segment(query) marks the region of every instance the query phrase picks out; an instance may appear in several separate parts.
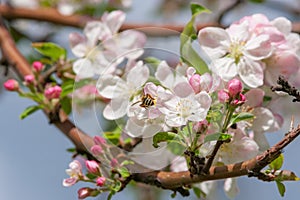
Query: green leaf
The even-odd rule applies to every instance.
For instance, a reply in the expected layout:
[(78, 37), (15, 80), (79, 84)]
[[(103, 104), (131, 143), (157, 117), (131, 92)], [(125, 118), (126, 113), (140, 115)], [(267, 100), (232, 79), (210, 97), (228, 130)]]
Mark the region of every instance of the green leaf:
[(19, 115), (20, 119), (23, 119), (27, 117), (38, 110), (42, 108), (40, 105), (36, 105), (34, 106), (30, 106), (25, 109), (20, 115), (20, 117)]
[(67, 115), (69, 115), (71, 113), (72, 109), (71, 99), (67, 97), (64, 98), (60, 100), (60, 101), (62, 108)]
[(123, 166), (128, 165), (133, 165), (134, 163), (134, 162), (130, 160), (126, 160), (124, 161), (119, 165)]
[(215, 134), (210, 134), (205, 137), (204, 139), (204, 143), (211, 141), (217, 141), (215, 140), (225, 141), (232, 138), (232, 136), (228, 134), (222, 133), (213, 133)]
[(121, 167), (116, 170), (121, 174), (121, 176), (124, 178), (126, 178), (130, 176), (130, 173), (126, 167)]
[[(170, 141), (168, 141), (167, 148), (169, 150), (175, 155), (177, 155), (182, 156), (184, 152), (186, 149), (186, 147), (182, 144), (183, 143), (179, 141), (179, 138), (180, 137), (176, 137), (174, 140)], [(177, 140), (176, 138), (177, 138), (178, 138)]]
[(202, 197), (206, 197), (206, 195), (201, 189), (197, 187), (193, 187), (193, 190), (198, 199), (200, 199)]
[(177, 134), (176, 134), (172, 132), (160, 132), (156, 134), (155, 134), (153, 138), (153, 145), (156, 149), (157, 148), (159, 147), (158, 143), (162, 142), (171, 141), (177, 137)]
[(193, 39), (194, 41), (197, 37), (197, 31), (194, 27), (194, 23), (197, 16), (198, 15), (204, 12), (210, 12), (209, 10), (202, 6), (197, 4), (191, 4), (191, 8), (192, 14), (191, 20), (185, 26), (183, 31), (180, 36), (180, 53), (182, 61), (189, 65), (194, 67), (196, 69), (197, 73), (202, 74), (209, 71), (207, 65), (204, 61), (193, 48), (192, 45)]
[(54, 62), (60, 59), (60, 58), (65, 59), (66, 57), (66, 50), (58, 45), (50, 42), (42, 42), (38, 43), (32, 43), (32, 45), (39, 53), (43, 55), (51, 58)]
[(229, 127), (233, 124), (241, 121), (249, 119), (253, 119), (254, 117), (255, 116), (251, 113), (246, 112), (242, 112), (232, 118), (230, 124), (229, 122)]
[(264, 3), (266, 1), (264, 0), (249, 0), (250, 2), (257, 3)]
[(97, 175), (89, 173), (87, 173), (86, 176), (90, 179), (92, 180), (98, 177)]
[(65, 151), (72, 153), (76, 153), (77, 152), (76, 148), (69, 148)]
[(200, 14), (204, 12), (210, 12), (208, 9), (201, 5), (195, 3), (191, 3), (190, 7), (192, 12), (192, 15), (196, 15)]
[(74, 80), (67, 80), (69, 81), (65, 81), (61, 86), (62, 90), (60, 97), (63, 98), (67, 96), (69, 94), (73, 92), (74, 88)]
[(278, 157), (269, 164), (269, 168), (272, 170), (279, 170), (282, 166), (284, 161), (284, 157), (283, 154), (280, 154)]
[(276, 184), (279, 192), (282, 197), (284, 196), (286, 189), (285, 190), (285, 185), (279, 181), (276, 181)]
[(119, 140), (121, 135), (122, 130), (119, 126), (115, 128), (116, 129), (111, 132), (104, 132), (104, 138), (110, 141), (112, 144), (117, 145), (119, 144)]
[(123, 184), (119, 181), (116, 181), (112, 188), (111, 187), (114, 196), (115, 192), (117, 192), (121, 189), (122, 185)]

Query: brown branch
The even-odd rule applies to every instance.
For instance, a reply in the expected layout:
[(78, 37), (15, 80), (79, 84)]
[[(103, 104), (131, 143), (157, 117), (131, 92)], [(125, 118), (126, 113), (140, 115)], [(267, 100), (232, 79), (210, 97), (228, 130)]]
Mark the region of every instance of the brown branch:
[[(14, 66), (16, 70), (22, 78), (27, 75), (32, 73), (31, 66), (23, 56), (18, 50), (16, 47), (14, 42), (9, 33), (4, 25), (0, 21), (0, 45), (3, 56), (7, 61), (10, 65)], [(63, 122), (54, 122), (55, 126), (63, 132), (74, 144), (76, 148), (79, 152), (84, 152), (88, 153), (88, 149), (90, 148), (93, 143), (92, 138), (87, 135), (77, 128), (76, 127), (70, 120), (66, 120)]]
[(186, 171), (182, 172), (169, 172), (159, 171), (144, 173), (133, 174), (133, 180), (146, 183), (155, 185), (164, 188), (168, 189), (172, 189), (176, 188), (190, 184), (195, 183), (211, 180), (215, 180), (233, 177), (244, 176), (250, 173), (254, 172), (258, 172), (265, 167), (279, 156), (283, 149), (285, 147), (293, 141), (296, 137), (300, 135), (300, 124), (297, 128), (291, 131), (279, 142), (272, 147), (256, 157), (246, 161), (240, 163), (234, 164), (218, 167), (214, 166), (209, 169), (209, 174), (205, 175), (202, 174), (198, 175), (194, 175), (191, 179), (190, 172)]
[[(42, 21), (50, 22), (55, 24), (62, 25), (77, 27), (82, 28), (88, 21), (93, 20), (99, 20), (99, 18), (94, 18), (87, 16), (80, 15), (76, 15), (76, 14), (68, 16), (60, 14), (56, 9), (52, 8), (39, 8), (35, 9), (17, 8), (13, 8), (9, 6), (5, 5), (0, 5), (0, 15), (6, 19), (10, 20), (17, 19), (28, 19)], [(161, 25), (150, 23), (140, 24), (129, 23), (122, 25), (120, 30), (139, 29), (143, 32), (150, 36), (158, 36), (177, 35), (178, 33), (183, 31), (185, 24), (177, 25), (173, 25), (169, 24)], [(217, 26), (221, 27), (222, 25), (215, 23), (207, 23), (203, 24), (199, 24), (197, 27), (197, 31), (201, 29), (208, 26)], [(294, 22), (292, 25), (292, 30), (295, 32), (300, 33), (300, 22)], [(152, 29), (146, 27), (148, 27), (154, 28)]]

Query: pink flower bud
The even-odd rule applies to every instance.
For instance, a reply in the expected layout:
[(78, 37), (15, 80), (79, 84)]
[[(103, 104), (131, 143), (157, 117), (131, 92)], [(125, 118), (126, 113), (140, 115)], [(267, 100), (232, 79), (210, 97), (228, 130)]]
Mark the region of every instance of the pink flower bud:
[(56, 85), (57, 86), (50, 87), (45, 90), (44, 94), (46, 98), (50, 100), (52, 99), (59, 98), (62, 91), (61, 87)]
[(96, 182), (97, 186), (101, 186), (100, 187), (104, 185), (106, 180), (106, 178), (104, 177), (98, 177), (96, 180)]
[(95, 145), (91, 147), (91, 151), (93, 155), (98, 156), (96, 155), (100, 155), (104, 152), (103, 151), (102, 147), (98, 145)]
[(114, 158), (113, 158), (110, 163), (111, 167), (114, 168), (118, 166), (118, 160)]
[(228, 89), (228, 91), (231, 97), (233, 97), (240, 93), (242, 91), (243, 87), (243, 86), (240, 80), (236, 79), (233, 79), (229, 81), (227, 85)]
[(220, 90), (218, 93), (218, 100), (222, 103), (227, 102), (229, 99), (230, 98), (228, 93), (223, 90)]
[(17, 81), (13, 79), (8, 79), (10, 80), (7, 80), (4, 84), (5, 89), (9, 91), (15, 91), (19, 90), (19, 85)]
[(35, 79), (33, 75), (27, 75), (24, 77), (25, 83), (29, 85), (34, 83)]
[(40, 61), (36, 61), (32, 63), (32, 65), (36, 72), (38, 72), (42, 71), (44, 67), (42, 63)]
[(195, 93), (199, 93), (201, 89), (200, 80), (201, 78), (199, 74), (193, 74), (189, 80), (189, 82)]
[(98, 136), (95, 136), (94, 139), (95, 144), (100, 145), (105, 145), (106, 144), (106, 140), (102, 137)]
[(244, 104), (246, 100), (246, 96), (241, 93), (240, 92), (239, 97), (238, 99), (233, 100), (233, 104), (237, 106)]
[(88, 160), (85, 162), (87, 169), (90, 173), (97, 174), (99, 173), (99, 165), (96, 161), (92, 160)]
[(94, 191), (94, 189), (86, 187), (82, 188), (80, 188), (77, 193), (78, 193), (78, 199), (84, 199), (88, 197), (92, 196), (92, 194)]

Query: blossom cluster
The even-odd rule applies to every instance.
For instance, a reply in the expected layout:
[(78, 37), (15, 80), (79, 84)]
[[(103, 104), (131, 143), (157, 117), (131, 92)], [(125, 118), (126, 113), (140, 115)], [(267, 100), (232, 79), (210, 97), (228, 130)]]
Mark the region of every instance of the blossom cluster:
[(119, 30), (125, 19), (125, 13), (117, 10), (103, 15), (100, 21), (94, 21), (88, 22), (84, 29), (84, 35), (77, 33), (71, 33), (69, 37), (72, 53), (79, 58), (73, 63), (73, 71), (81, 78), (92, 77), (95, 75), (114, 73), (118, 65), (126, 59), (129, 65), (143, 53), (142, 47), (144, 46), (146, 40), (145, 35), (140, 32), (133, 30), (128, 30), (118, 33)]
[(251, 16), (247, 16), (236, 22), (231, 25), (226, 29), (211, 27), (205, 28), (199, 31), (198, 37), (200, 45), (211, 59), (210, 69), (221, 77), (225, 82), (235, 77), (239, 77), (249, 88), (256, 88), (264, 85), (275, 85), (279, 75), (283, 75), (286, 79), (295, 78), (300, 75), (299, 65), (300, 67), (300, 42), (299, 35), (291, 32), (292, 29), (290, 21), (282, 17), (269, 21), (267, 17), (261, 14), (256, 14)]

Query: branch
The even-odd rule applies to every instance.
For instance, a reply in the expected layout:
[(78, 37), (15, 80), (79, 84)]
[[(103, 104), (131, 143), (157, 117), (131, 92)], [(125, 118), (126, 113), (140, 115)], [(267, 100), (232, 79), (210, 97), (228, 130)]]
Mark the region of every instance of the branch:
[[(95, 20), (99, 20), (99, 18), (95, 18), (87, 16), (74, 14), (68, 16), (60, 14), (56, 9), (52, 8), (39, 8), (33, 9), (19, 8), (15, 8), (5, 5), (0, 5), (0, 15), (6, 19), (10, 20), (19, 19), (29, 19), (33, 20), (50, 22), (59, 25), (63, 25), (82, 28), (88, 21)], [(131, 29), (140, 29), (139, 31), (143, 32), (150, 36), (168, 36), (177, 35), (182, 32), (185, 26), (184, 24), (180, 25), (175, 25), (169, 24), (161, 25), (150, 23), (140, 24), (128, 23), (121, 26), (120, 31)], [(196, 28), (199, 30), (205, 27), (209, 26), (213, 26), (222, 27), (222, 25), (217, 23), (207, 23), (203, 24), (198, 24)], [(296, 22), (292, 24), (292, 30), (295, 32), (300, 33), (300, 22)], [(155, 28), (157, 29), (150, 29)]]
[(286, 134), (286, 135), (283, 139), (272, 147), (256, 157), (246, 161), (235, 164), (228, 165), (219, 167), (214, 166), (209, 169), (209, 174), (205, 175), (202, 174), (198, 175), (194, 175), (191, 179), (190, 172), (186, 171), (182, 172), (169, 172), (159, 171), (144, 173), (133, 174), (133, 181), (141, 182), (158, 186), (167, 189), (172, 189), (176, 188), (190, 184), (195, 183), (211, 180), (215, 180), (234, 177), (243, 176), (251, 174), (254, 172), (258, 172), (261, 170), (278, 157), (281, 153), (284, 147), (291, 143), (294, 139), (300, 135), (300, 125), (295, 129)]
[[(27, 75), (32, 73), (30, 64), (26, 60), (16, 47), (14, 42), (6, 28), (0, 20), (0, 47), (2, 52), (3, 58), (5, 58), (9, 64), (15, 68), (18, 73), (22, 78)], [(63, 122), (55, 121), (54, 125), (64, 133), (74, 144), (76, 148), (79, 152), (83, 152), (88, 153), (88, 149), (93, 145), (93, 141), (91, 137), (87, 135), (80, 130), (68, 119)]]

